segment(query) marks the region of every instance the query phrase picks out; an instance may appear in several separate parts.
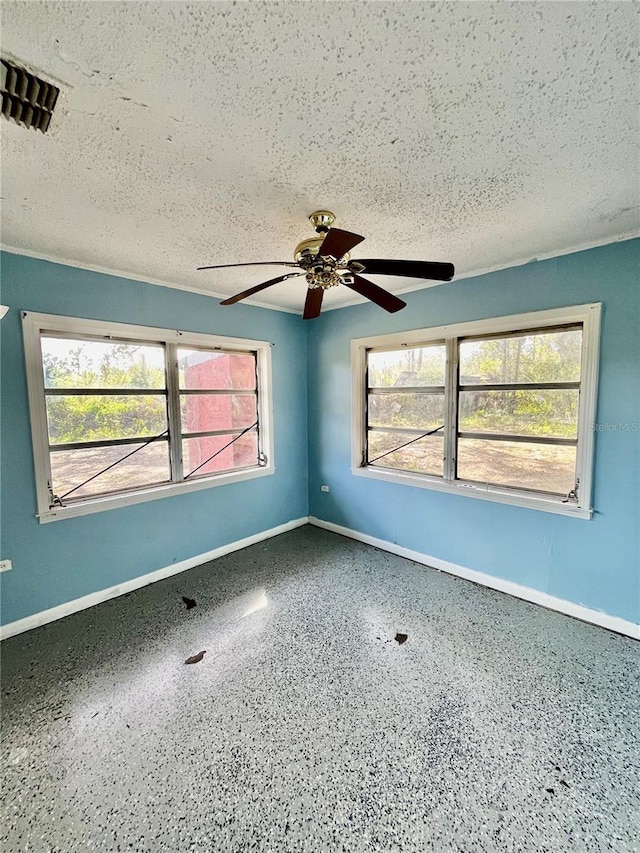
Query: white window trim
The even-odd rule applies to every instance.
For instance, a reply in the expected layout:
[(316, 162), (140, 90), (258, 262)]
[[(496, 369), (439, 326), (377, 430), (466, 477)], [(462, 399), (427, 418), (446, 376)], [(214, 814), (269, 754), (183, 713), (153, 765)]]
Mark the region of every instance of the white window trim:
[[(269, 342), (174, 330), (22, 311), (23, 331), (37, 498), (37, 516), (41, 524), (107, 510), (270, 475), (275, 472), (274, 452), (271, 362), (271, 346)], [(50, 508), (49, 503), (48, 482), (50, 474), (50, 463), (42, 354), (40, 338), (42, 332), (68, 333), (72, 335), (90, 335), (166, 343), (187, 346), (255, 351), (257, 355), (258, 395), (258, 412), (262, 452), (266, 454), (267, 461), (265, 465), (217, 474), (188, 481), (164, 484), (108, 496), (91, 498), (68, 506)]]
[[(593, 477), (594, 424), (596, 415), (601, 303), (580, 305), (388, 334), (351, 340), (352, 389), (352, 475), (539, 510), (582, 519), (591, 519), (593, 512), (591, 504)], [(364, 448), (365, 415), (364, 411), (366, 352), (373, 348), (390, 348), (416, 345), (454, 337), (471, 336), (539, 328), (574, 323), (583, 323), (581, 388), (579, 409), (576, 469), (580, 484), (577, 503), (564, 503), (561, 498), (535, 494), (529, 491), (462, 481), (452, 481), (428, 475), (370, 466), (362, 467)], [(452, 387), (450, 374), (455, 368), (453, 349), (447, 345), (447, 387)]]

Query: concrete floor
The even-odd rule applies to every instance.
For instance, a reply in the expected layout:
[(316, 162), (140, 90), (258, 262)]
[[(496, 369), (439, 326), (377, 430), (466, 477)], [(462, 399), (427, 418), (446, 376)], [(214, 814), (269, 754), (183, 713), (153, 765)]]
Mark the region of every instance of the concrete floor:
[[(67, 853), (78, 851), (274, 851), (376, 851), (480, 853), (484, 851), (632, 851), (640, 849), (638, 774), (640, 751), (639, 645), (631, 640), (462, 581), (322, 530), (304, 527), (3, 643), (3, 850)], [(184, 659), (206, 648), (203, 661), (188, 667)], [(197, 608), (185, 609), (182, 594), (197, 600)], [(402, 646), (393, 639), (398, 631), (409, 635)]]

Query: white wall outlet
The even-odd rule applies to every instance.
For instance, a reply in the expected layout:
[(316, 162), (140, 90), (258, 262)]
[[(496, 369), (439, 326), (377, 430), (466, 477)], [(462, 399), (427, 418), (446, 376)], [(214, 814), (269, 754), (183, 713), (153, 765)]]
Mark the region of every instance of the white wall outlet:
[(321, 485), (321, 491), (326, 493), (330, 492), (330, 487), (327, 485)]
[(11, 560), (0, 560), (0, 572), (2, 572), (7, 571), (12, 569), (12, 564)]

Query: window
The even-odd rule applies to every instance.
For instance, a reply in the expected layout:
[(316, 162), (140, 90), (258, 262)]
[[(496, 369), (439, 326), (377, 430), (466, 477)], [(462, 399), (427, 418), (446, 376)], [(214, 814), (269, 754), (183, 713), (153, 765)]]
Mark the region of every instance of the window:
[(23, 316), (39, 516), (42, 522), (273, 473), (270, 392), (270, 345), (266, 343), (22, 312)]
[(353, 470), (355, 474), (590, 518), (591, 479), (600, 305), (589, 305), (353, 341), (354, 395)]
[(441, 341), (427, 346), (408, 347), (400, 350), (368, 350), (367, 355), (367, 414), (366, 463), (439, 476), (443, 473), (445, 401), (446, 348)]

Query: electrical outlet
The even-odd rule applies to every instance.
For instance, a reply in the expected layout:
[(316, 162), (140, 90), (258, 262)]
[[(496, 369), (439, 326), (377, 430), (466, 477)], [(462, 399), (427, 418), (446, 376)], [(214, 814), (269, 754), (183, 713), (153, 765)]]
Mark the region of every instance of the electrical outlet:
[(12, 564), (11, 560), (0, 560), (0, 572), (2, 572), (7, 571), (12, 569)]
[(321, 487), (321, 491), (327, 493), (330, 491), (330, 487), (327, 485), (322, 485)]

